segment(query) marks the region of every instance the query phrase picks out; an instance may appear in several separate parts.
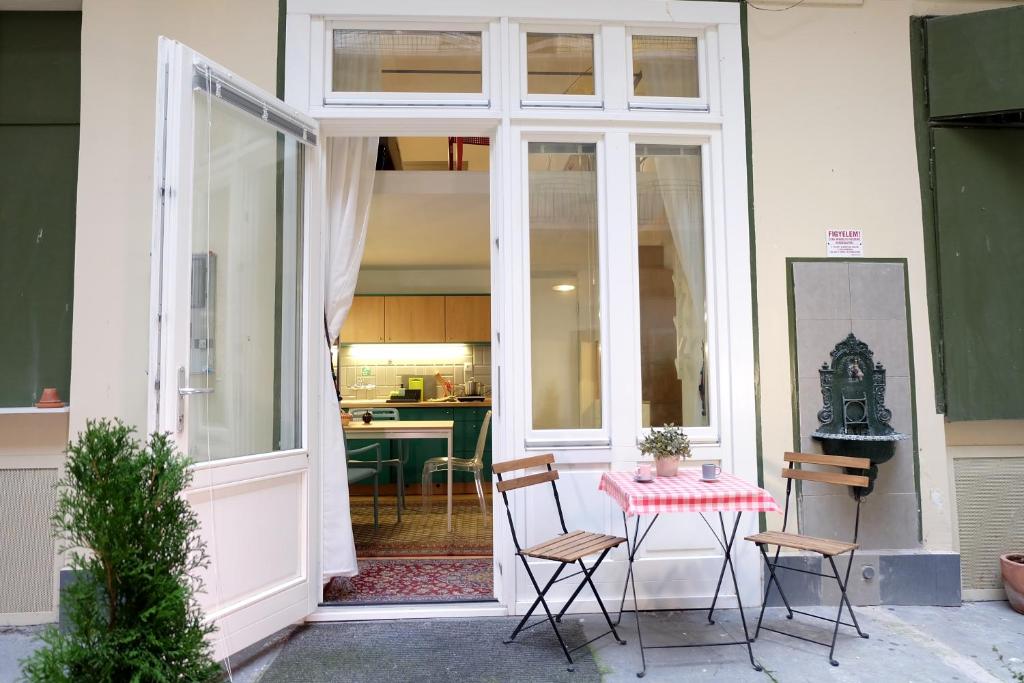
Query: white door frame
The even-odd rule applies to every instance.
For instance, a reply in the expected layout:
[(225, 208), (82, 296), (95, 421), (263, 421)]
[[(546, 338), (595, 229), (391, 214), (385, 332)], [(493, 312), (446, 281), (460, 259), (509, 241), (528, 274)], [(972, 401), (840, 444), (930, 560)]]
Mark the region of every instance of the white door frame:
[[(618, 188), (632, 182), (628, 167), (616, 168), (609, 161), (632, 163), (631, 143), (638, 139), (702, 145), (708, 246), (709, 307), (719, 320), (709, 334), (711, 365), (717, 371), (712, 426), (693, 431), (696, 459), (718, 460), (736, 474), (754, 482), (757, 476), (752, 313), (742, 49), (738, 6), (731, 3), (598, 0), (516, 0), (483, 7), (475, 0), (438, 0), (427, 5), (409, 0), (292, 0), (286, 22), (286, 101), (319, 121), (323, 136), (444, 135), (491, 136), (491, 292), (504, 303), (492, 307), (492, 353), (495, 391), (494, 459), (509, 459), (533, 452), (555, 451), (566, 481), (576, 475), (581, 494), (591, 489), (602, 471), (631, 468), (637, 457), (639, 381), (636, 377), (637, 325), (610, 329), (602, 343), (611, 348), (604, 386), (621, 387), (627, 398), (606, 414), (606, 443), (596, 445), (570, 439), (529, 440), (530, 398), (527, 383), (508, 379), (523, 376), (522, 358), (529, 358), (529, 310), (522, 292), (526, 245), (519, 177), (524, 136), (591, 136), (603, 141), (605, 172), (614, 173)], [(485, 67), (491, 70), (488, 102), (484, 105), (439, 107), (419, 106), (369, 106), (363, 101), (343, 104), (327, 87), (329, 30), (336, 25), (399, 22), (428, 29), (469, 22), (481, 27), (490, 41)], [(520, 27), (553, 24), (601, 31), (599, 59), (606, 82), (603, 108), (523, 107), (520, 86)], [(702, 96), (677, 108), (654, 108), (657, 103), (635, 101), (628, 87), (628, 35), (635, 30), (699, 35)], [(516, 567), (501, 498), (495, 501), (494, 550), (498, 606), (445, 605), (320, 608), (312, 620), (450, 616), (466, 614), (520, 612), (533, 600)], [(638, 322), (639, 314), (633, 273), (604, 272), (603, 309)], [(735, 557), (747, 604), (760, 605), (760, 567), (755, 550), (741, 543)], [(641, 599), (641, 607), (688, 607), (699, 603), (707, 589), (702, 576), (676, 581), (691, 598), (653, 595)], [(620, 591), (626, 565), (620, 552), (611, 554), (605, 564), (606, 583)], [(607, 530), (621, 533), (621, 518), (606, 500), (601, 511), (588, 519)], [(607, 248), (635, 249), (634, 236), (604, 226), (601, 233)], [(672, 574), (664, 558), (644, 558), (653, 588)], [(537, 522), (527, 514), (525, 494), (512, 495), (517, 530)], [(608, 195), (602, 187), (600, 206), (626, 216), (631, 199)], [(756, 527), (756, 515), (746, 515), (743, 530)], [(735, 596), (723, 596), (718, 604), (735, 606)], [(708, 557), (702, 567), (721, 562)], [(594, 608), (578, 600), (582, 612)]]

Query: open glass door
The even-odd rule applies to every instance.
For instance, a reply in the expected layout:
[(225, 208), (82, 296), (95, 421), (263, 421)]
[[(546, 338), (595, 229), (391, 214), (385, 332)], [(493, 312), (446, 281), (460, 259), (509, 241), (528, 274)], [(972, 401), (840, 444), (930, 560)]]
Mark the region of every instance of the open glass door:
[(308, 285), (319, 270), (306, 256), (318, 252), (319, 231), (305, 229), (319, 214), (307, 188), (320, 175), (316, 123), (181, 44), (160, 39), (155, 211), (154, 218), (151, 371), (154, 380), (150, 409), (150, 429), (170, 432), (194, 462), (194, 483), (186, 495), (199, 515), (211, 562), (203, 577), (201, 602), (207, 617), (216, 623), (216, 655), (222, 658), (310, 614), (320, 594), (315, 569), (317, 485), (316, 459), (309, 456), (317, 403), (309, 398), (321, 385), (307, 380), (310, 351), (321, 338), (310, 332), (308, 311), (320, 305), (322, 293)]

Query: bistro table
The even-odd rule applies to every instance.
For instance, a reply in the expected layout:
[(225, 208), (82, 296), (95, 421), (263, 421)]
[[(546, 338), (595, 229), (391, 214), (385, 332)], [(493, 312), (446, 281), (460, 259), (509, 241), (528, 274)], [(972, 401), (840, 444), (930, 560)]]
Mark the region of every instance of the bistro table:
[[(347, 438), (392, 440), (399, 439), (443, 439), (447, 441), (447, 455), (450, 465), (453, 455), (453, 438), (454, 420), (432, 421), (375, 420), (368, 424), (358, 420), (353, 420), (343, 429)], [(447, 530), (452, 531), (453, 484), (452, 469), (449, 465), (447, 476)]]
[[(674, 477), (656, 477), (652, 482), (637, 482), (632, 472), (605, 472), (601, 478), (599, 489), (609, 495), (622, 509), (629, 563), (620, 606), (620, 621), (628, 588), (632, 588), (634, 613), (636, 618), (643, 669), (636, 675), (642, 678), (646, 672), (645, 650), (726, 645), (745, 645), (752, 665), (758, 671), (762, 670), (753, 655), (732, 558), (732, 549), (743, 512), (781, 512), (781, 508), (767, 491), (732, 474), (722, 472), (716, 482), (704, 482), (698, 468), (684, 468)], [(744, 640), (724, 642), (644, 646), (635, 586), (634, 563), (639, 548), (656, 521), (664, 513), (694, 512), (699, 514), (725, 553), (715, 593), (708, 614), (708, 622), (713, 624), (713, 614), (726, 569), (731, 573), (744, 633)], [(718, 513), (721, 537), (707, 519), (705, 513)], [(727, 532), (724, 515), (727, 511), (736, 513), (731, 533)], [(641, 534), (640, 515), (654, 515)], [(631, 538), (627, 516), (637, 516)]]

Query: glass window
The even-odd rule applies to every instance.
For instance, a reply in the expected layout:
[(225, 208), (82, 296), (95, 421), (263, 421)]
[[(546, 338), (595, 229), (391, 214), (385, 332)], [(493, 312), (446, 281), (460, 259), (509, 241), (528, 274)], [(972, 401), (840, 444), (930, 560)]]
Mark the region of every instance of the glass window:
[(596, 144), (532, 142), (528, 145), (532, 387), (532, 427), (536, 430), (601, 428), (601, 362)]
[(333, 33), (332, 91), (337, 92), (445, 93), (483, 93), (481, 32), (460, 31), (381, 30), (336, 29)]
[(196, 461), (214, 460), (301, 447), (302, 385), (301, 377), (302, 223), (302, 144), (259, 119), (203, 92), (197, 92), (193, 188), (190, 354), (187, 386), (210, 390), (189, 398), (188, 450)]
[(643, 427), (659, 426), (670, 423), (690, 427), (708, 426), (707, 344), (705, 256), (702, 199), (701, 148), (696, 146), (666, 145), (636, 145), (636, 156), (642, 406)]
[(696, 98), (700, 96), (698, 69), (698, 41), (696, 37), (690, 36), (655, 35), (632, 35), (632, 57), (633, 93), (637, 96), (683, 98)]
[(595, 95), (594, 60), (594, 36), (590, 34), (560, 33), (530, 33), (526, 34), (527, 68), (527, 94), (575, 95)]

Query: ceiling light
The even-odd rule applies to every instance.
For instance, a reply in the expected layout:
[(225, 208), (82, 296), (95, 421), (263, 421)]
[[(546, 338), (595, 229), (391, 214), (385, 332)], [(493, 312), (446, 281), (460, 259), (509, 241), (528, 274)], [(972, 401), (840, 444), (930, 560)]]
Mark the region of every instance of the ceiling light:
[(559, 292), (570, 292), (576, 289), (575, 285), (569, 284), (558, 284), (552, 287), (553, 290)]

